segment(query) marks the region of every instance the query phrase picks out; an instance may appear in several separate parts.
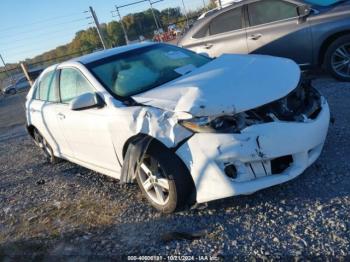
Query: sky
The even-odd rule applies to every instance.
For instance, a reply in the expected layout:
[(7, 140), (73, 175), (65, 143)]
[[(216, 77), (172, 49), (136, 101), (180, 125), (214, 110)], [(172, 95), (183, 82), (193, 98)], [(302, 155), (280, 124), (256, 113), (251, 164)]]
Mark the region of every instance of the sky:
[[(119, 6), (137, 1), (135, 0), (0, 0), (0, 52), (6, 63), (13, 63), (27, 58), (31, 58), (44, 52), (53, 49), (57, 46), (65, 44), (69, 42), (74, 38), (75, 32), (89, 27), (92, 20), (87, 19), (89, 14), (83, 12), (88, 10), (90, 5), (94, 8), (100, 22), (109, 22), (117, 18), (113, 18), (111, 12), (117, 4)], [(170, 7), (181, 7), (183, 11), (182, 0), (166, 0), (154, 4), (154, 8), (161, 10)], [(149, 8), (149, 4), (146, 2), (121, 9), (121, 16), (126, 15), (130, 13), (143, 11)], [(193, 10), (210, 1), (208, 0), (184, 0), (186, 10)]]

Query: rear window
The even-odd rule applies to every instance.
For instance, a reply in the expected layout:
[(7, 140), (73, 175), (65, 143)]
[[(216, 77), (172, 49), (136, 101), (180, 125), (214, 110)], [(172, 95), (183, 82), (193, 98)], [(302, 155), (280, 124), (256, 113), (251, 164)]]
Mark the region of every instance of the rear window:
[(199, 39), (197, 38), (202, 38), (208, 36), (209, 29), (208, 25), (204, 25), (206, 26), (203, 26), (200, 30), (195, 33), (193, 37)]
[(219, 15), (212, 20), (209, 27), (210, 35), (214, 35), (218, 34), (232, 31), (242, 29), (242, 9), (243, 8), (239, 7), (226, 12)]
[(58, 102), (59, 98), (57, 93), (56, 82), (56, 76), (55, 71), (50, 71), (43, 75), (39, 82), (38, 80), (33, 88), (35, 88), (34, 95), (34, 99), (45, 101), (54, 102)]
[(249, 19), (251, 27), (252, 26), (269, 23), (290, 18), (297, 17), (298, 15), (297, 10), (297, 6), (291, 3), (278, 0), (266, 0), (262, 1), (259, 1), (248, 5)]

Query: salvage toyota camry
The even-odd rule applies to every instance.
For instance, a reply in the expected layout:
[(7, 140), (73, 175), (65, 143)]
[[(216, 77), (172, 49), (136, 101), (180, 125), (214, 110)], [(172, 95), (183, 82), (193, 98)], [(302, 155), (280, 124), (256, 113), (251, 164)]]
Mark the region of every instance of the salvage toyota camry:
[(50, 161), (54, 162), (60, 158), (68, 160), (103, 174), (114, 177), (125, 183), (137, 182), (142, 192), (152, 206), (160, 211), (168, 213), (189, 204), (200, 203), (243, 194), (250, 194), (259, 190), (288, 181), (298, 176), (319, 157), (326, 138), (330, 115), (328, 103), (309, 83), (302, 81), (300, 69), (294, 62), (288, 59), (253, 55), (226, 55), (213, 59), (171, 45), (151, 43), (143, 43), (103, 51), (74, 59), (46, 69), (35, 83), (28, 94), (26, 103), (27, 129), (37, 145), (41, 147)]

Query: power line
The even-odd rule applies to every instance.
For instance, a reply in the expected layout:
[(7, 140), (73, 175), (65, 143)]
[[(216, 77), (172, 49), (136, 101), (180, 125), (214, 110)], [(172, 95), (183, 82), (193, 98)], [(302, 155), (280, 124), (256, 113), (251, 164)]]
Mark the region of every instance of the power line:
[[(39, 41), (41, 36), (47, 38), (47, 36), (55, 34), (57, 36), (58, 33), (68, 31), (65, 29), (46, 33), (48, 29), (40, 30), (36, 32), (30, 32), (26, 31), (21, 34), (31, 33), (31, 37), (27, 37), (15, 40), (11, 42), (17, 41), (20, 42), (29, 39), (34, 39), (35, 41)], [(11, 49), (9, 52), (9, 53), (13, 55), (22, 54), (28, 52), (41, 51), (43, 48), (38, 49), (38, 48), (30, 50), (20, 50), (20, 53), (16, 50), (11, 51), (13, 49), (17, 49), (28, 45), (20, 45), (14, 46), (9, 42), (7, 43), (1, 43), (4, 45), (11, 45)], [(136, 0), (135, 2), (119, 6), (121, 8), (133, 5), (147, 2), (150, 3), (151, 8), (153, 12), (153, 4), (164, 1), (165, 0)], [(47, 20), (48, 22), (68, 17), (78, 14), (79, 13), (75, 13), (77, 14), (66, 15), (43, 20), (31, 23), (24, 26), (34, 25), (37, 24), (42, 23)], [(83, 21), (91, 17), (84, 17), (86, 18), (71, 20), (71, 21), (55, 23), (51, 28), (54, 26), (61, 26), (67, 24)], [(157, 28), (159, 28), (159, 25), (154, 13), (153, 13), (155, 21)], [(10, 28), (4, 29), (1, 32), (17, 27), (8, 27)], [(52, 49), (48, 51), (44, 51), (43, 53), (51, 51), (56, 48), (52, 48)], [(186, 7), (184, 6), (185, 15), (187, 16), (186, 11)], [(79, 14), (83, 14), (87, 12), (81, 12)], [(33, 37), (33, 33), (38, 35)], [(203, 0), (198, 0), (198, 2), (201, 1), (203, 2)], [(191, 4), (195, 4), (192, 1)], [(85, 28), (80, 30), (86, 30)], [(181, 0), (176, 1), (181, 2)], [(4, 49), (9, 51), (9, 49)], [(187, 18), (186, 20), (188, 20), (188, 16)], [(188, 7), (187, 10), (188, 12)]]
[(14, 26), (3, 29), (0, 30), (0, 32), (3, 32), (11, 30), (18, 28), (21, 28), (33, 25), (40, 24), (44, 22), (47, 22), (61, 19), (62, 18), (72, 17), (77, 15), (78, 14), (82, 14), (82, 12), (78, 12), (80, 13), (68, 14), (70, 15), (59, 16), (51, 18), (40, 20), (37, 21), (32, 23), (26, 24), (22, 26)]
[[(41, 24), (37, 26), (41, 26), (37, 29), (44, 28), (50, 27), (51, 28), (56, 26), (60, 26), (66, 24), (73, 23), (81, 20), (81, 21), (85, 19), (83, 18), (78, 18), (80, 19), (68, 20), (64, 20), (54, 24), (47, 23), (46, 22), (44, 26)], [(32, 30), (36, 30), (32, 28), (30, 29), (26, 29), (27, 30), (20, 32), (16, 32), (12, 34), (22, 34)], [(25, 28), (25, 26), (23, 27)], [(6, 38), (6, 35), (5, 36)]]
[[(61, 60), (59, 59), (70, 57), (88, 52), (89, 53), (95, 50), (96, 49), (86, 49), (82, 50), (68, 54), (58, 57), (57, 57), (50, 59), (43, 60), (28, 64), (30, 65), (28, 66), (32, 66), (49, 62), (54, 61)], [(17, 64), (15, 67), (5, 70), (0, 70), (0, 74), (19, 69), (19, 67)]]
[(125, 4), (117, 7), (122, 8), (130, 6), (141, 3), (149, 1), (147, 0), (139, 0), (141, 1), (137, 1), (127, 4)]
[[(67, 29), (61, 29), (63, 30), (58, 30), (47, 33), (42, 33), (33, 37), (27, 37), (19, 39), (13, 40), (12, 43), (0, 43), (0, 45), (13, 44), (13, 42), (19, 42), (27, 40), (33, 40), (33, 38), (37, 38), (44, 37), (47, 39), (47, 36), (53, 35), (57, 35), (57, 33), (62, 33), (63, 31), (66, 35), (67, 33)], [(79, 29), (73, 29), (76, 30), (85, 30), (89, 28), (90, 27), (83, 27), (84, 25), (80, 26), (83, 28)], [(44, 40), (42, 39), (37, 39), (42, 41)], [(77, 31), (73, 32), (76, 33)]]
[[(27, 53), (38, 52), (40, 52), (40, 54), (34, 56), (43, 55), (45, 53), (52, 51), (59, 47), (60, 46), (55, 46), (50, 48), (40, 47), (42, 48), (29, 49), (13, 52), (15, 53), (10, 52), (6, 52), (7, 57), (15, 55), (19, 55)], [(64, 45), (63, 43), (62, 45)]]
[(41, 55), (43, 54), (51, 51), (57, 48), (58, 46), (51, 48), (47, 48), (50, 50), (45, 51), (45, 50), (43, 51), (44, 48), (37, 48), (33, 49), (21, 50), (20, 52), (16, 51), (14, 52), (16, 53), (7, 52), (7, 54), (16, 55), (25, 53), (30, 52), (42, 51), (42, 53), (37, 55)]
[[(22, 54), (33, 52), (37, 52), (41, 51), (43, 53), (39, 54), (37, 55), (41, 55), (54, 49), (56, 48), (53, 48), (51, 49), (49, 48), (51, 50), (43, 51), (43, 48), (37, 48), (35, 49), (25, 50), (18, 52), (14, 53), (17, 54), (15, 55)], [(37, 56), (36, 54), (35, 56)]]
[[(17, 53), (18, 53), (18, 49), (20, 49), (24, 47), (28, 47), (28, 44), (22, 44), (20, 45), (14, 45), (8, 48), (2, 49), (0, 50), (3, 51)], [(43, 38), (39, 38), (31, 41), (31, 44), (35, 44), (37, 46), (38, 44), (35, 43), (39, 43), (40, 46), (41, 43), (45, 44), (45, 42), (43, 42)], [(57, 32), (52, 32), (52, 34), (46, 34), (49, 35), (55, 35), (57, 37), (66, 36), (67, 34), (67, 32), (62, 30), (61, 33), (62, 34), (57, 34)], [(65, 43), (61, 44), (64, 45), (64, 44)], [(21, 49), (20, 51), (22, 51)]]
[[(58, 25), (62, 26), (63, 25), (70, 24), (83, 21), (86, 21), (87, 18), (80, 18), (82, 19), (77, 19), (69, 21), (62, 23), (56, 25)], [(16, 33), (17, 35), (28, 34), (32, 34), (34, 33), (30, 30), (26, 30), (26, 31)], [(2, 38), (10, 38), (14, 36), (17, 36), (12, 34), (10, 35), (2, 35)], [(46, 29), (44, 30), (39, 30), (35, 32), (45, 32), (46, 30)]]
[(49, 62), (53, 60), (59, 60), (59, 59), (68, 57), (78, 55), (76, 54), (81, 54), (87, 52), (91, 52), (97, 49), (94, 48), (92, 49), (86, 49), (75, 52), (68, 54), (58, 57), (52, 58), (54, 59), (49, 59), (43, 60), (29, 64), (31, 65), (35, 65), (37, 64)]

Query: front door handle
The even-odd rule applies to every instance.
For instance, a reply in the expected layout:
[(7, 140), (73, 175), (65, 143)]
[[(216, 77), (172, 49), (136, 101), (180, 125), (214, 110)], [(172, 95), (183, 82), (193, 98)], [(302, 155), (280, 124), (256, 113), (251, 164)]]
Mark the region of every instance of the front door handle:
[(213, 44), (207, 43), (209, 44), (205, 44), (204, 47), (206, 49), (211, 49), (213, 46)]
[(258, 40), (259, 39), (264, 35), (260, 34), (252, 34), (254, 35), (250, 35), (249, 38), (251, 40)]
[(65, 115), (61, 113), (58, 113), (58, 116), (60, 120), (61, 120), (65, 119)]

